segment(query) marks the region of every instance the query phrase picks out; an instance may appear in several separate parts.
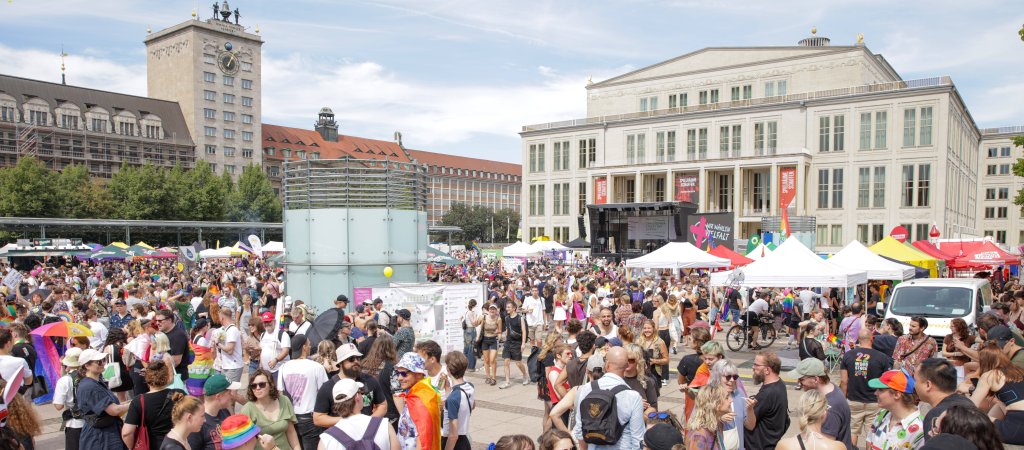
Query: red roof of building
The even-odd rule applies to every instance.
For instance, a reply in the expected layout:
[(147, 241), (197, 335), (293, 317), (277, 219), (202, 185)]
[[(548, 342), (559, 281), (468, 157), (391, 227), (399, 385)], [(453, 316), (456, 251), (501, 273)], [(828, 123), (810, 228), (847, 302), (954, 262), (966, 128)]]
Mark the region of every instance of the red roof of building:
[[(387, 160), (401, 162), (411, 162), (410, 156), (401, 146), (394, 142), (343, 135), (339, 135), (338, 142), (325, 141), (317, 131), (262, 123), (263, 147), (274, 147), (279, 150), (286, 149), (292, 149), (290, 160), (301, 160), (297, 154), (298, 149), (306, 151), (308, 159), (311, 152), (319, 152), (321, 159), (335, 159), (347, 157), (362, 159)], [(271, 155), (264, 155), (268, 159), (284, 160), (283, 155), (279, 151)]]
[(448, 167), (458, 169), (465, 169), (486, 172), (520, 176), (522, 173), (522, 166), (518, 164), (507, 163), (489, 160), (416, 150), (409, 149), (408, 151), (412, 157), (420, 162), (431, 166)]

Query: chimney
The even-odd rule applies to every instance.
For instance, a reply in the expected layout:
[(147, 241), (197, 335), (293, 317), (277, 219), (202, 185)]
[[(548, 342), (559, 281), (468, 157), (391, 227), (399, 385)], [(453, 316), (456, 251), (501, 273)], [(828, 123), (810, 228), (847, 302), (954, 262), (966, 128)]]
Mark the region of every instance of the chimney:
[(395, 130), (394, 135), (394, 142), (401, 147), (403, 145), (402, 140), (402, 136), (401, 132)]
[(338, 125), (335, 120), (333, 111), (328, 107), (322, 107), (318, 116), (318, 120), (314, 126), (314, 128), (321, 136), (325, 141), (334, 142), (338, 142)]

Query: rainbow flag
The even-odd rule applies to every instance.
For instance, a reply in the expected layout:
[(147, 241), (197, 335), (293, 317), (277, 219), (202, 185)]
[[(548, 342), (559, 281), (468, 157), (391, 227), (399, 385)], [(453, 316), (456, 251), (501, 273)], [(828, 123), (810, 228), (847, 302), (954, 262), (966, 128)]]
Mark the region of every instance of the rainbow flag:
[(74, 322), (73, 316), (72, 316), (70, 312), (66, 311), (61, 311), (56, 313), (57, 316), (62, 320), (66, 322)]
[(783, 311), (786, 313), (792, 313), (793, 309), (794, 299), (791, 293), (785, 296), (782, 301)]
[(839, 345), (840, 341), (838, 337), (834, 334), (830, 334), (827, 341), (833, 345)]
[(416, 427), (421, 450), (441, 450), (441, 432), (440, 419), (441, 406), (439, 393), (430, 383), (429, 378), (424, 377), (421, 381), (412, 386), (408, 392), (402, 395), (406, 398), (406, 406)]
[(189, 395), (198, 396), (203, 396), (203, 388), (206, 381), (213, 373), (214, 354), (213, 353), (213, 348), (195, 345), (190, 345), (194, 357), (188, 367), (189, 377), (186, 381), (186, 385)]
[(475, 240), (471, 242), (471, 248), (475, 249), (478, 252), (482, 254), (482, 250), (481, 249), (478, 245), (478, 244)]
[(60, 356), (52, 340), (38, 335), (32, 335), (33, 344), (37, 352), (37, 357), (36, 366), (33, 371), (37, 376), (41, 373), (45, 380), (48, 388), (47, 393), (39, 397), (34, 398), (33, 401), (36, 405), (39, 405), (51, 402), (53, 397), (53, 391), (61, 374)]

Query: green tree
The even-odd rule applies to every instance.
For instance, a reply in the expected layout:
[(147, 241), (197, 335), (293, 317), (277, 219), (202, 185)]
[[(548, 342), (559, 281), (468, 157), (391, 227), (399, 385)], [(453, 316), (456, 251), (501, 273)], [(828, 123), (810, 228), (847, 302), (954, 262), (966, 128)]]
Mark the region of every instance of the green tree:
[(213, 221), (220, 221), (226, 219), (228, 208), (228, 194), (230, 187), (223, 178), (216, 175), (206, 161), (199, 160), (194, 168), (183, 173), (181, 179), (181, 185), (185, 187), (179, 199), (180, 220)]
[[(1013, 164), (1012, 170), (1013, 174), (1020, 177), (1024, 177), (1024, 159), (1019, 159)], [(1016, 194), (1014, 200), (1014, 204), (1021, 207), (1021, 212), (1024, 213), (1024, 189), (1020, 189)], [(1018, 136), (1013, 138), (1013, 144), (1017, 147), (1024, 147), (1024, 136)]]
[(272, 186), (266, 174), (259, 165), (252, 164), (244, 167), (235, 187), (230, 193), (228, 218), (232, 221), (254, 221), (277, 222), (281, 220), (282, 207), (278, 197), (274, 194)]
[(74, 164), (66, 167), (58, 174), (54, 176), (55, 200), (60, 217), (73, 218), (110, 218), (113, 214), (113, 205), (109, 196), (109, 192), (100, 181), (91, 177), (85, 165)]
[(494, 239), (498, 242), (512, 242), (517, 240), (516, 238), (520, 221), (520, 211), (510, 208), (503, 208), (494, 212)]
[[(495, 241), (504, 241), (507, 231), (510, 238), (514, 240), (519, 221), (519, 215), (517, 211), (506, 209), (496, 211), (481, 205), (470, 206), (464, 203), (453, 203), (450, 209), (441, 219), (441, 225), (456, 226), (462, 228), (463, 232), (455, 235), (465, 241), (491, 242), (493, 224), (493, 236)], [(511, 229), (506, 231), (510, 225)]]
[(111, 198), (115, 206), (115, 215), (121, 219), (146, 220), (172, 220), (177, 213), (176, 208), (176, 199), (172, 198), (172, 191), (167, 188), (168, 177), (165, 171), (148, 163), (139, 167), (123, 165), (118, 172), (113, 176), (108, 185)]
[(14, 167), (0, 169), (0, 215), (18, 217), (63, 217), (63, 212), (57, 209), (56, 198), (56, 190), (53, 182), (54, 174), (40, 161), (32, 157), (22, 157)]

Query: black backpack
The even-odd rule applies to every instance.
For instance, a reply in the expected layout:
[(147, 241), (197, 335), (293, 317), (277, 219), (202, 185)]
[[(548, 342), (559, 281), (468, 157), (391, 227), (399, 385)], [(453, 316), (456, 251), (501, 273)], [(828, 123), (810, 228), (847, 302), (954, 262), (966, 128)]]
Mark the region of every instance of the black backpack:
[(615, 445), (620, 438), (625, 427), (618, 415), (615, 395), (630, 388), (623, 383), (607, 390), (600, 388), (596, 380), (591, 383), (592, 390), (580, 403), (581, 428), (584, 441), (589, 444), (598, 445)]

